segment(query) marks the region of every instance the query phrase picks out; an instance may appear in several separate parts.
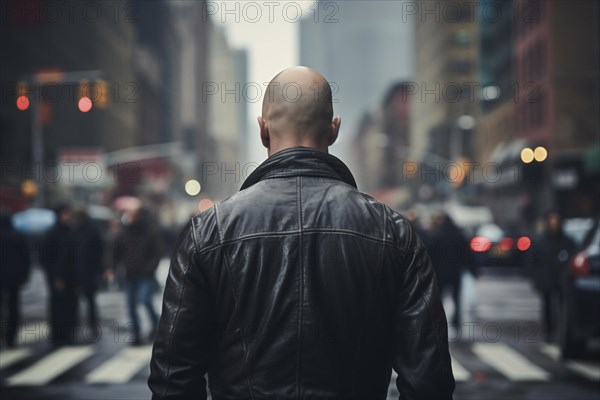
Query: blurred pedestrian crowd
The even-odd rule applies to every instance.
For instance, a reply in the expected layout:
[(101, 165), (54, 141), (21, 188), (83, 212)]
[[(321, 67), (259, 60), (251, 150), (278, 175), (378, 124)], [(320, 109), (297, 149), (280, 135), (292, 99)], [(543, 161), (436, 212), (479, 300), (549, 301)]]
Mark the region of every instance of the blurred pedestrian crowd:
[[(15, 345), (17, 332), (21, 322), (20, 309), (20, 289), (27, 283), (32, 265), (37, 264), (43, 269), (49, 290), (48, 307), (48, 318), (53, 344), (60, 345), (74, 343), (74, 326), (80, 325), (80, 306), (85, 304), (87, 328), (100, 329), (100, 311), (96, 299), (99, 290), (110, 287), (122, 290), (126, 293), (127, 308), (132, 328), (133, 345), (152, 340), (160, 317), (153, 305), (153, 295), (162, 288), (154, 275), (161, 259), (171, 253), (176, 231), (164, 231), (149, 208), (138, 205), (122, 211), (110, 220), (100, 223), (89, 216), (85, 207), (74, 207), (64, 203), (54, 208), (56, 219), (52, 227), (35, 240), (37, 251), (32, 251), (32, 238), (15, 229), (10, 212), (4, 209), (0, 212), (1, 267), (0, 293), (2, 316), (2, 344), (11, 347)], [(577, 245), (565, 232), (560, 214), (550, 210), (541, 222), (539, 231), (530, 233), (532, 245), (522, 271), (539, 293), (541, 304), (540, 321), (547, 341), (557, 340), (558, 307), (564, 297), (564, 278), (567, 264), (582, 246), (591, 241), (590, 237)], [(481, 267), (476, 260), (469, 234), (445, 212), (434, 213), (425, 218), (416, 210), (409, 210), (406, 215), (427, 248), (437, 277), (438, 286), (442, 296), (452, 297), (453, 311), (448, 319), (449, 323), (457, 327), (461, 325), (464, 305), (461, 304), (461, 291), (465, 273), (476, 279)], [(151, 323), (150, 331), (142, 335), (138, 305), (144, 307)]]
[[(101, 223), (91, 218), (85, 208), (62, 203), (53, 209), (56, 216), (54, 225), (40, 236), (28, 236), (15, 229), (9, 210), (2, 210), (0, 215), (1, 233), (1, 270), (2, 344), (11, 347), (15, 346), (17, 333), (21, 323), (19, 292), (28, 280), (32, 266), (42, 267), (48, 287), (48, 320), (52, 343), (58, 346), (75, 343), (75, 327), (85, 323), (86, 329), (100, 329), (100, 311), (96, 299), (99, 290), (110, 287), (125, 290), (128, 310), (132, 328), (133, 344), (140, 344), (147, 339), (151, 342), (160, 316), (153, 306), (152, 296), (161, 288), (154, 275), (161, 259), (167, 254), (175, 233), (161, 228), (157, 220), (149, 209), (140, 205), (123, 211), (108, 221)], [(147, 337), (141, 334), (138, 303), (144, 306), (153, 325)], [(80, 321), (81, 315), (86, 315), (86, 321)], [(85, 305), (85, 314), (80, 309), (81, 305)]]

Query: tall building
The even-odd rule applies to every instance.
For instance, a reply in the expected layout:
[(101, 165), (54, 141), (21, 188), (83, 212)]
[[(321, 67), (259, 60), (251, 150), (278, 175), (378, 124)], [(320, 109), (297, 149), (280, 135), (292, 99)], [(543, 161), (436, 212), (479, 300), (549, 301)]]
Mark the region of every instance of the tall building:
[[(494, 101), (486, 101), (481, 121), (482, 139), (479, 145), (482, 163), (495, 163), (501, 166), (506, 177), (501, 183), (490, 184), (483, 181), (484, 195), (495, 199), (493, 212), (499, 220), (508, 224), (524, 219), (531, 225), (544, 209), (557, 208), (566, 216), (592, 215), (598, 211), (597, 200), (599, 170), (589, 162), (600, 143), (599, 101), (599, 31), (600, 7), (597, 2), (577, 1), (531, 1), (515, 0), (511, 5), (510, 20), (481, 33), (490, 49), (482, 49), (482, 76), (486, 77), (495, 71), (497, 82), (512, 82), (499, 88), (506, 96)], [(521, 151), (540, 148), (539, 157), (525, 164), (521, 158)], [(513, 61), (507, 65), (509, 57)]]
[(333, 84), (334, 112), (342, 117), (342, 122), (339, 142), (342, 147), (359, 129), (361, 119), (364, 113), (376, 107), (387, 90), (393, 83), (403, 80), (410, 80), (413, 74), (412, 51), (412, 21), (404, 12), (403, 2), (393, 1), (357, 1), (335, 2), (335, 8), (329, 1), (321, 1), (310, 8), (307, 15), (300, 23), (300, 64), (318, 69)]
[(479, 41), (477, 11), (477, 3), (452, 3), (453, 11), (449, 13), (446, 2), (420, 0), (416, 2), (418, 12), (414, 15), (415, 31), (415, 65), (414, 86), (415, 98), (412, 116), (411, 142), (414, 157), (420, 161), (433, 164), (445, 163), (458, 160), (463, 157), (473, 158), (473, 126), (458, 123), (461, 117), (475, 118), (478, 110), (478, 98), (475, 90), (478, 80)]
[(365, 114), (353, 142), (354, 157), (356, 161), (356, 170), (355, 177), (362, 190), (372, 193), (394, 207), (405, 207), (410, 199), (410, 190), (407, 186), (408, 179), (407, 172), (407, 164), (411, 162), (409, 156), (410, 148), (410, 109), (413, 98), (410, 93), (411, 87), (408, 82), (399, 82), (389, 88), (380, 106), (373, 111)]
[(250, 120), (248, 111), (250, 101), (255, 101), (248, 92), (243, 90), (244, 87), (248, 88), (249, 74), (248, 52), (244, 49), (235, 49), (236, 58), (237, 80), (239, 82), (242, 89), (242, 100), (239, 104), (240, 122), (240, 132), (241, 136), (239, 143), (239, 149), (238, 156), (241, 163), (245, 163), (249, 158), (249, 141), (252, 140), (249, 136), (254, 130), (255, 122)]
[(477, 121), (477, 137), (474, 144), (476, 149), (475, 161), (480, 163), (482, 169), (490, 165), (497, 165), (503, 173), (504, 178), (492, 181), (481, 180), (481, 185), (484, 189), (486, 204), (489, 204), (496, 221), (503, 225), (520, 217), (522, 210), (515, 206), (515, 199), (511, 197), (509, 202), (503, 201), (503, 195), (495, 192), (505, 193), (511, 190), (512, 178), (519, 174), (514, 168), (514, 161), (519, 157), (522, 145), (517, 135), (515, 123), (515, 113), (519, 106), (515, 100), (515, 96), (518, 85), (515, 58), (515, 35), (516, 1), (497, 2), (492, 0), (481, 1), (480, 11), (492, 6), (499, 7), (499, 17), (493, 19), (479, 13), (480, 47), (480, 115)]
[[(207, 107), (207, 128), (210, 141), (214, 143), (213, 152), (207, 156), (203, 172), (210, 195), (217, 199), (221, 199), (230, 196), (241, 186), (245, 155), (242, 144), (245, 139), (246, 117), (246, 82), (239, 81), (246, 76), (244, 59), (241, 53), (230, 46), (227, 40), (223, 26), (213, 24), (209, 32), (209, 42), (208, 79), (205, 83), (203, 94), (203, 106)], [(209, 168), (210, 172), (205, 171)]]
[(176, 27), (179, 21), (177, 9), (173, 4), (163, 0), (148, 2), (138, 0), (134, 3), (137, 16), (135, 25), (137, 37), (136, 44), (135, 65), (139, 84), (140, 96), (144, 97), (141, 102), (146, 105), (140, 110), (141, 116), (141, 137), (144, 144), (170, 142), (180, 136), (181, 120), (177, 110), (180, 105), (178, 94), (181, 90), (180, 67), (181, 42), (180, 33)]
[(181, 122), (181, 132), (175, 139), (184, 143), (185, 148), (193, 150), (196, 160), (202, 160), (208, 129), (207, 107), (203, 101), (204, 84), (208, 81), (208, 69), (209, 33), (211, 26), (206, 17), (206, 1), (187, 1), (186, 0), (169, 2), (177, 16), (176, 28), (181, 39), (181, 50), (179, 66), (180, 70), (179, 110)]

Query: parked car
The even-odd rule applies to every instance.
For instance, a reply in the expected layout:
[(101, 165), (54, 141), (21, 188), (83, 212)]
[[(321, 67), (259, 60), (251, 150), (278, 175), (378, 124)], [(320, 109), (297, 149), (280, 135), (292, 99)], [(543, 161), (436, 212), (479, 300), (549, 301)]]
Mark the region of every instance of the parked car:
[(595, 219), (591, 228), (580, 243), (579, 249), (570, 260), (561, 277), (561, 295), (559, 321), (559, 344), (563, 358), (576, 358), (585, 354), (587, 340), (600, 336), (600, 320), (598, 316), (600, 312), (600, 219)]
[(474, 262), (477, 267), (503, 267), (507, 268), (516, 267), (521, 268), (527, 260), (527, 254), (531, 246), (531, 240), (527, 235), (519, 234), (515, 232), (506, 232), (497, 225), (492, 223), (482, 225), (476, 230), (474, 235), (470, 241), (470, 247), (473, 253)]

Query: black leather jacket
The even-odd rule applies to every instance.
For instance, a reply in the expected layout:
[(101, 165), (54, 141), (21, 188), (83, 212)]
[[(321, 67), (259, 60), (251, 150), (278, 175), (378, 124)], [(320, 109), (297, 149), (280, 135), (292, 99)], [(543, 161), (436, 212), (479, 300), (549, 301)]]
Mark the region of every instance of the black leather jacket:
[(398, 373), (397, 386), (402, 399), (451, 399), (455, 384), (448, 349), (447, 326), (430, 260), (422, 243), (405, 218), (357, 189), (355, 182), (347, 167), (336, 157), (306, 147), (295, 147), (277, 153), (260, 165), (245, 181), (240, 192), (193, 218), (180, 235), (166, 285), (161, 320), (153, 350), (149, 383), (154, 399), (206, 398), (206, 372), (213, 399), (386, 399), (393, 366)]

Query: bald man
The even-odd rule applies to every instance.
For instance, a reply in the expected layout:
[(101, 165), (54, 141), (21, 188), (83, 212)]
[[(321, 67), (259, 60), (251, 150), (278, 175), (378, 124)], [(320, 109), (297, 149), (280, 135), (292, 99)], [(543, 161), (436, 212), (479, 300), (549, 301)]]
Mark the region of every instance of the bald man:
[(244, 182), (240, 192), (192, 218), (180, 236), (166, 284), (162, 314), (152, 356), (149, 384), (154, 399), (207, 399), (206, 377), (213, 399), (386, 399), (393, 367), (397, 374), (396, 385), (403, 399), (451, 399), (455, 384), (448, 349), (447, 324), (429, 257), (410, 223), (402, 216), (360, 191), (346, 165), (327, 152), (338, 136), (341, 119), (333, 116), (331, 88), (323, 76), (308, 67), (295, 67), (284, 70), (270, 81), (263, 103), (262, 116), (258, 118), (260, 138), (270, 156)]

